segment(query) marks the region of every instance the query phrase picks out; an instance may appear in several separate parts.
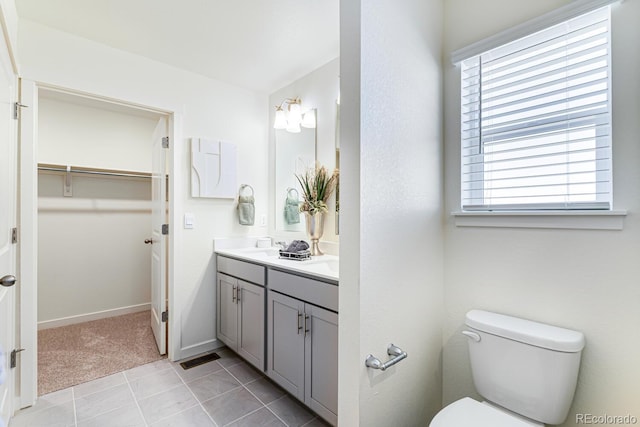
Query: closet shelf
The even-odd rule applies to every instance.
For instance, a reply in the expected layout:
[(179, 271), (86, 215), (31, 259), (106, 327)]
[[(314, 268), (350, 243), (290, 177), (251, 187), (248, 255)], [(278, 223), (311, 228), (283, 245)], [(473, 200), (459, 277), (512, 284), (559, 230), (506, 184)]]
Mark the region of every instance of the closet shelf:
[(137, 178), (151, 178), (153, 174), (145, 172), (128, 171), (111, 169), (92, 168), (84, 167), (78, 167), (74, 166), (70, 167), (63, 165), (50, 164), (38, 163), (38, 171), (48, 171), (65, 173), (69, 172), (73, 174), (85, 174), (120, 177)]

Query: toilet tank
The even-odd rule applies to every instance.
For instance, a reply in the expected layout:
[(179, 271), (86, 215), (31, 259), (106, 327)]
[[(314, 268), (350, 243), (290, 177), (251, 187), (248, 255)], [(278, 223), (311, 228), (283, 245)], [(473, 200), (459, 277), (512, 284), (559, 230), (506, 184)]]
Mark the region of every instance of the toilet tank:
[(573, 399), (576, 386), (582, 350), (585, 343), (584, 335), (580, 332), (504, 315), (480, 310), (470, 310), (466, 316), (467, 334), (474, 383), (478, 393), (488, 401), (531, 419), (547, 424), (562, 424), (566, 418)]

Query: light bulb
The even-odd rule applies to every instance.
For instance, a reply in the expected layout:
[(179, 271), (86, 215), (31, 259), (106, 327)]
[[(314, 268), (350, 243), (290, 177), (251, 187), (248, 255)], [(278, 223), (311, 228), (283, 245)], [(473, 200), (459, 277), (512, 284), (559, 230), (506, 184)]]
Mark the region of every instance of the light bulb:
[(314, 110), (310, 110), (303, 115), (303, 119), (302, 120), (301, 125), (306, 128), (316, 128), (316, 123), (315, 112)]
[(276, 114), (275, 113), (274, 128), (277, 129), (283, 129), (287, 128), (287, 121), (284, 110), (283, 111), (281, 107), (277, 107)]
[(302, 120), (301, 108), (299, 103), (296, 102), (289, 105), (289, 112), (288, 121), (290, 124), (292, 123), (299, 126)]

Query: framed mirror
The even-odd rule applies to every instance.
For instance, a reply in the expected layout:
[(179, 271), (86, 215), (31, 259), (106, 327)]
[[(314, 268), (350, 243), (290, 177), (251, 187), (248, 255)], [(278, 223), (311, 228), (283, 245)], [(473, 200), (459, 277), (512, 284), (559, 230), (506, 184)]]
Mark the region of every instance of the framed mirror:
[[(275, 129), (275, 226), (277, 231), (304, 231), (304, 217), (296, 210), (296, 202), (301, 200), (302, 191), (295, 175), (305, 173), (307, 169), (314, 166), (316, 159), (316, 128), (306, 128), (302, 127), (300, 133), (292, 133), (282, 129)], [(313, 111), (317, 122), (317, 110)]]

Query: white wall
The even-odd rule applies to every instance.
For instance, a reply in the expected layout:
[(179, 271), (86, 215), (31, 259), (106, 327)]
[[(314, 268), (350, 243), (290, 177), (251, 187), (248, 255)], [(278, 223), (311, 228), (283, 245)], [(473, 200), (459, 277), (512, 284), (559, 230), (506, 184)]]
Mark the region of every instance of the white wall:
[[(576, 426), (575, 413), (640, 416), (638, 397), (640, 393), (640, 342), (636, 339), (640, 316), (639, 303), (640, 249), (640, 200), (638, 194), (640, 147), (637, 140), (640, 133), (640, 85), (638, 81), (640, 58), (637, 42), (640, 38), (640, 2), (626, 2), (612, 6), (612, 41), (614, 209), (628, 209), (623, 231), (486, 228), (457, 228), (452, 218), (446, 215), (445, 286), (446, 314), (443, 341), (444, 405), (469, 394), (476, 397), (469, 370), (467, 344), (461, 333), (466, 312), (473, 308), (487, 309), (580, 330), (586, 334), (586, 342), (575, 400), (564, 426)], [(563, 5), (568, 1), (516, 2), (508, 0), (486, 0), (476, 1), (452, 0), (446, 2), (445, 25), (445, 172), (446, 213), (459, 209), (460, 160), (459, 139), (459, 71), (448, 62), (449, 52)]]
[(150, 248), (142, 242), (150, 235), (151, 214), (150, 203), (151, 186), (149, 179), (100, 178), (81, 176), (75, 176), (73, 180), (74, 194), (72, 198), (62, 196), (64, 174), (39, 173), (38, 244), (38, 317), (39, 327), (48, 327), (94, 319), (91, 314), (110, 311), (99, 316), (123, 314), (128, 310), (136, 311), (149, 308), (151, 284), (150, 275)]
[[(65, 323), (86, 320), (88, 314), (109, 311), (113, 314), (123, 314), (113, 310), (149, 308), (145, 304), (150, 303), (150, 248), (142, 242), (150, 235), (151, 221), (151, 179), (134, 179), (81, 175), (73, 175), (73, 197), (63, 197), (64, 175), (45, 171), (39, 173), (38, 259), (38, 319), (40, 326), (59, 326), (61, 321)], [(40, 96), (39, 105), (39, 129), (38, 162), (43, 163), (86, 167), (150, 172), (151, 137), (157, 121), (146, 116), (114, 111), (94, 105), (65, 101)]]
[(184, 357), (215, 347), (215, 271), (212, 260), (212, 241), (214, 237), (266, 234), (266, 228), (239, 226), (237, 218), (235, 201), (219, 199), (194, 199), (189, 196), (190, 157), (189, 137), (205, 137), (225, 139), (238, 145), (238, 182), (252, 185), (256, 193), (256, 215), (267, 215), (268, 121), (267, 96), (217, 81), (132, 54), (121, 51), (28, 21), (20, 21), (19, 48), (22, 77), (32, 80), (169, 111), (174, 111), (181, 115), (182, 139), (173, 141), (177, 167), (173, 178), (178, 187), (171, 196), (177, 199), (175, 216), (180, 222), (185, 212), (193, 213), (196, 227), (188, 231), (175, 226), (171, 236), (176, 243), (175, 284), (170, 303), (177, 309), (168, 315), (180, 324), (180, 331), (171, 330), (169, 339), (173, 344), (176, 358)]
[[(270, 159), (270, 164), (275, 164), (275, 130), (273, 124), (275, 113), (273, 106), (278, 105), (286, 98), (300, 97), (303, 105), (317, 110), (316, 146), (317, 160), (331, 172), (336, 166), (336, 102), (339, 96), (339, 75), (340, 59), (335, 59), (269, 96), (269, 120)], [(282, 198), (282, 194), (271, 194), (269, 211), (274, 213), (273, 219), (270, 223), (270, 234), (280, 237), (288, 242), (295, 239), (308, 239), (302, 223), (301, 232), (282, 232), (283, 226), (275, 227), (276, 215), (282, 217), (282, 211), (276, 209), (275, 203), (276, 197)], [(325, 218), (323, 240), (337, 242), (339, 238), (335, 231), (335, 200), (332, 195), (329, 205), (329, 213)], [(270, 177), (270, 188), (275, 192), (275, 173), (271, 170)]]
[[(442, 182), (442, 111), (441, 40), (443, 4), (441, 0), (373, 1), (341, 2), (341, 161), (343, 170), (341, 193), (340, 347), (339, 424), (346, 426), (425, 426), (441, 405), (441, 357), (443, 289)], [(384, 372), (367, 369), (363, 363), (369, 352), (386, 361), (386, 348), (392, 342), (408, 352), (409, 358)]]
[(8, 41), (8, 49), (15, 60), (17, 45), (18, 23), (18, 18), (15, 4), (15, 0), (0, 0), (0, 11), (1, 11)]
[(39, 102), (39, 121), (38, 162), (43, 163), (144, 172), (151, 172), (151, 137), (157, 121), (150, 113), (135, 113), (124, 110), (114, 111), (107, 104), (102, 107), (95, 103), (89, 106), (85, 103), (48, 97), (46, 91), (41, 91)]

